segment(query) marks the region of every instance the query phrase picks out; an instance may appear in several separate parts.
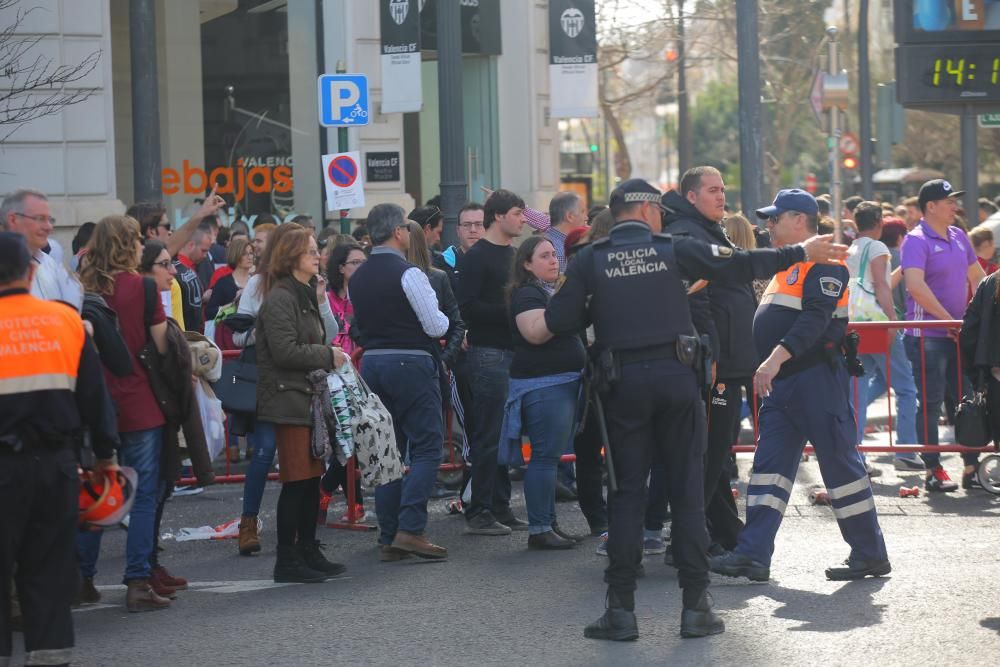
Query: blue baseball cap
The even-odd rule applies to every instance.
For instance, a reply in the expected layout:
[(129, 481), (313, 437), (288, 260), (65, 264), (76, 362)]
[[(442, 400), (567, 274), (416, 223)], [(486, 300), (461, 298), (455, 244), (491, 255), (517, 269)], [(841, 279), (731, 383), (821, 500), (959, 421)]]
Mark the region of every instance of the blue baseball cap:
[(800, 189), (781, 189), (777, 194), (771, 206), (755, 210), (757, 217), (761, 219), (768, 219), (789, 211), (800, 212), (812, 216), (818, 215), (818, 206), (815, 198), (809, 193)]

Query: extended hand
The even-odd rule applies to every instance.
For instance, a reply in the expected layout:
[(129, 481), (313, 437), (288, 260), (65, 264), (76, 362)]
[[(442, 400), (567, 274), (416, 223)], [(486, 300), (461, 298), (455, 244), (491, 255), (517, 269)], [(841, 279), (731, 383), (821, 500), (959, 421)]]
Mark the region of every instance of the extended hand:
[(217, 194), (218, 184), (214, 184), (210, 194), (206, 198), (197, 212), (195, 217), (202, 219), (206, 217), (213, 216), (225, 205), (225, 200)]
[(806, 260), (810, 262), (833, 264), (839, 263), (846, 259), (848, 247), (844, 245), (833, 242), (833, 235), (816, 235), (802, 243), (802, 245), (806, 253)]

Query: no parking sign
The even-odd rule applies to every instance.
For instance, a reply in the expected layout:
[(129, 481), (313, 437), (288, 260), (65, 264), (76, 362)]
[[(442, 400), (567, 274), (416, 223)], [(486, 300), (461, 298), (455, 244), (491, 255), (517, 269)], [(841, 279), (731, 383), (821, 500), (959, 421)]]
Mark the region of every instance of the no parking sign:
[(363, 187), (363, 179), (359, 165), (361, 160), (357, 151), (343, 153), (323, 155), (322, 160), (328, 210), (337, 210), (364, 207), (365, 203)]

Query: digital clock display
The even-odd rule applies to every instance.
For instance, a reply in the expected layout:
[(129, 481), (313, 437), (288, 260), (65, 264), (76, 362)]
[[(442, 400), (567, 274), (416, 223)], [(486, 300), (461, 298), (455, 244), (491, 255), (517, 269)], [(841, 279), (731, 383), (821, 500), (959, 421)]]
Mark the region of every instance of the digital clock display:
[(954, 103), (958, 105), (1000, 105), (1000, 44), (949, 45), (906, 45), (897, 47), (897, 96), (901, 104), (910, 105)]

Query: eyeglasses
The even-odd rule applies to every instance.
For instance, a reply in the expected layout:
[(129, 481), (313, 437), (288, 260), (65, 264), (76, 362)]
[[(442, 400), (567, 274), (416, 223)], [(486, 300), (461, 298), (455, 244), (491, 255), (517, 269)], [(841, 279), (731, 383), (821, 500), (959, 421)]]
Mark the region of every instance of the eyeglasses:
[(43, 224), (47, 222), (52, 225), (55, 225), (56, 221), (54, 217), (41, 214), (30, 216), (19, 212), (15, 212), (14, 215), (29, 219), (34, 221), (39, 224)]
[(350, 260), (344, 262), (345, 265), (349, 265), (357, 267), (365, 263), (368, 259), (356, 259)]
[(172, 260), (168, 259), (160, 261), (154, 262), (153, 261), (152, 266), (158, 266), (168, 271), (172, 265)]
[(320, 256), (320, 252), (316, 249), (311, 249), (311, 248), (305, 253), (311, 256), (316, 257)]

